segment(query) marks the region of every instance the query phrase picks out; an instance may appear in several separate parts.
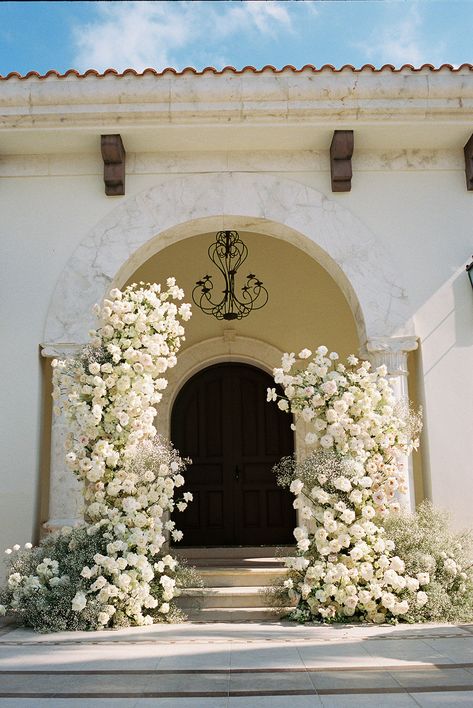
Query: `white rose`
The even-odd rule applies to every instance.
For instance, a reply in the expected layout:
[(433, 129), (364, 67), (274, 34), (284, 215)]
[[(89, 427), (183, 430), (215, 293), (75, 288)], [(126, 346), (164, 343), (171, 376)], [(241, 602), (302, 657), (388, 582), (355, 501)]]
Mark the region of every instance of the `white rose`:
[(421, 591), (418, 591), (416, 597), (416, 602), (419, 607), (421, 607), (425, 605), (428, 601), (428, 596), (425, 592)]
[(305, 359), (309, 358), (312, 354), (311, 350), (305, 348), (299, 352), (298, 357), (301, 359)]
[(396, 602), (392, 608), (391, 606), (391, 612), (396, 615), (399, 615), (407, 613), (409, 609), (409, 605), (406, 599), (404, 601), (397, 603)]
[[(345, 477), (341, 476), (334, 480), (334, 486), (338, 489), (345, 492), (349, 492), (352, 488), (352, 486), (350, 480)], [(329, 436), (323, 436), (326, 437), (331, 437)], [(321, 442), (322, 444), (322, 439)]]
[(443, 564), (446, 571), (448, 573), (452, 575), (456, 575), (457, 573), (457, 565), (455, 561), (451, 558), (447, 558), (444, 562)]
[(358, 506), (362, 503), (363, 499), (363, 495), (361, 491), (354, 489), (350, 494), (349, 498), (352, 503)]
[(358, 598), (355, 596), (350, 596), (345, 599), (344, 604), (348, 609), (353, 610), (355, 609), (358, 603)]
[(333, 447), (334, 438), (330, 435), (325, 435), (320, 438), (320, 442), (321, 446), (327, 449)]
[(374, 509), (371, 505), (366, 505), (362, 510), (362, 516), (367, 519), (370, 519), (374, 517), (376, 513)]
[(322, 384), (320, 388), (326, 395), (331, 396), (335, 394), (338, 390), (337, 383), (333, 380), (329, 380)]
[(368, 488), (372, 486), (373, 482), (373, 479), (367, 476), (363, 476), (359, 481), (360, 486), (364, 488)]
[(296, 495), (299, 495), (302, 491), (304, 487), (304, 483), (300, 480), (296, 479), (291, 482), (290, 487), (290, 491)]
[(73, 611), (77, 612), (81, 612), (85, 608), (87, 604), (87, 600), (84, 592), (78, 591), (72, 600), (71, 606)]
[(429, 573), (425, 572), (418, 572), (416, 576), (418, 580), (420, 585), (425, 585), (430, 583), (430, 577)]
[(406, 576), (406, 585), (407, 589), (411, 592), (414, 592), (418, 590), (419, 586), (419, 581), (416, 579), (409, 576)]
[(340, 517), (343, 522), (347, 524), (351, 524), (355, 519), (356, 515), (355, 516), (355, 512), (350, 509), (345, 509), (347, 510), (344, 510)]
[(404, 561), (399, 558), (398, 556), (395, 556), (391, 558), (390, 568), (398, 573), (404, 573), (405, 569), (405, 565)]

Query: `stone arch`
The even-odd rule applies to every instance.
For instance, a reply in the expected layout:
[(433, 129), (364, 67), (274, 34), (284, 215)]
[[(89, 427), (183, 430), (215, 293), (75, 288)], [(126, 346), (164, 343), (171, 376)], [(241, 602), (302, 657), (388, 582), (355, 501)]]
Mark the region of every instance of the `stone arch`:
[(46, 322), (44, 340), (47, 344), (80, 343), (87, 341), (87, 332), (94, 324), (91, 305), (102, 300), (111, 285), (122, 285), (145, 260), (171, 244), (200, 233), (228, 228), (257, 232), (288, 241), (315, 259), (332, 275), (350, 304), (357, 326), (361, 346), (370, 338), (413, 334), (406, 294), (389, 267), (389, 256), (366, 226), (348, 210), (313, 188), (293, 180), (272, 175), (238, 173), (160, 177), (153, 187), (125, 200), (98, 223), (79, 245), (64, 268), (53, 294)]
[[(170, 427), (172, 408), (178, 394), (185, 383), (201, 370), (218, 363), (230, 362), (247, 363), (257, 367), (271, 374), (274, 367), (280, 366), (281, 352), (277, 348), (270, 344), (261, 340), (236, 335), (232, 332), (223, 336), (205, 340), (185, 349), (179, 353), (177, 366), (165, 372), (168, 383), (158, 408), (158, 415), (155, 424), (159, 434), (170, 439)], [(297, 454), (301, 454), (305, 449), (305, 429), (303, 421), (299, 421), (296, 432), (295, 441), (295, 449)]]

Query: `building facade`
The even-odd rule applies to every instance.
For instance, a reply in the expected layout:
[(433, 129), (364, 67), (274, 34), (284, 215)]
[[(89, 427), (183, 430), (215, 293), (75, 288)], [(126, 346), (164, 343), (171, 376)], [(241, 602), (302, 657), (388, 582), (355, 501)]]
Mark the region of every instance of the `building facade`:
[[(176, 437), (206, 421), (213, 435), (223, 419), (228, 429), (244, 430), (232, 452), (213, 452), (205, 432), (196, 433), (223, 465), (199, 512), (200, 539), (216, 539), (212, 545), (271, 542), (257, 524), (271, 525), (272, 504), (285, 504), (257, 473), (256, 456), (267, 448), (266, 463), (280, 452), (263, 432), (254, 452), (253, 484), (241, 495), (236, 461), (246, 459), (241, 448), (265, 419), (252, 392), (252, 378), (278, 364), (281, 353), (324, 344), (344, 357), (353, 352), (387, 366), (399, 399), (408, 396), (425, 410), (421, 449), (410, 462), (409, 505), (427, 498), (450, 511), (456, 526), (470, 525), (473, 488), (473, 294), (465, 270), (473, 251), (473, 156), (467, 146), (473, 131), (473, 66), (455, 67), (362, 68), (244, 69), (124, 72), (9, 75), (0, 80), (0, 189), (2, 261), (2, 462), (0, 508), (0, 540), (5, 546), (38, 538), (40, 530), (80, 519), (80, 492), (63, 459), (64, 422), (51, 413), (51, 358), (76, 352), (94, 325), (92, 307), (112, 288), (135, 282), (161, 282), (173, 275), (189, 300), (196, 281), (209, 271), (208, 248), (220, 230), (237, 230), (249, 250), (244, 268), (261, 278), (270, 295), (266, 306), (240, 321), (218, 320), (195, 307), (178, 364), (172, 371), (156, 423), (160, 433)], [(243, 377), (235, 385), (244, 392), (232, 420), (226, 385), (237, 369)], [(219, 532), (228, 510), (237, 516), (238, 532)], [(217, 372), (214, 394), (201, 385), (203, 372)], [(178, 400), (194, 380), (194, 399), (179, 408)], [(303, 453), (304, 430), (288, 445)], [(263, 497), (267, 506), (264, 522), (259, 517)]]

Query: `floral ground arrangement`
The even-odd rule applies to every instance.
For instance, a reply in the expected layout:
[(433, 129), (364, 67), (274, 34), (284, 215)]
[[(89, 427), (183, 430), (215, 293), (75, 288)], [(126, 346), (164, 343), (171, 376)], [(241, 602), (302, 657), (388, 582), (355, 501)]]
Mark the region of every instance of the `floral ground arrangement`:
[(384, 365), (372, 371), (369, 363), (350, 356), (346, 364), (340, 363), (338, 355), (321, 346), (314, 354), (306, 348), (299, 355), (299, 366), (294, 354), (284, 354), (281, 368), (274, 370), (275, 383), (283, 385), (284, 395), (278, 398), (276, 389), (268, 389), (268, 401), (276, 401), (280, 409), (290, 412), (307, 424), (306, 444), (314, 450), (302, 461), (285, 457), (276, 468), (279, 483), (295, 494), (294, 507), (299, 510), (299, 525), (294, 532), (297, 543), (297, 555), (286, 559), (290, 573), (283, 585), (275, 590), (275, 601), (284, 604), (287, 596), (298, 605), (289, 617), (297, 621), (365, 621), (379, 623), (403, 621), (469, 621), (473, 619), (472, 534), (455, 534), (449, 531), (446, 517), (426, 503), (413, 515), (401, 513), (399, 500), (406, 489), (406, 457), (416, 445), (421, 426), (421, 416), (404, 404), (397, 404)]
[(158, 438), (153, 423), (167, 381), (164, 375), (167, 369), (173, 366), (185, 332), (181, 322), (189, 319), (191, 313), (189, 304), (176, 305), (184, 294), (171, 277), (163, 291), (159, 285), (131, 285), (122, 292), (115, 288), (102, 305), (94, 309), (101, 325), (91, 333), (91, 342), (77, 358), (54, 362), (54, 398), (65, 413), (70, 431), (67, 442), (67, 463), (84, 485), (85, 526), (74, 529), (66, 528), (49, 536), (35, 549), (29, 544), (21, 551), (17, 545), (11, 550), (11, 563), (6, 586), (0, 593), (0, 613), (12, 612), (19, 621), (42, 631), (92, 629), (150, 624), (157, 621), (175, 620), (179, 614), (172, 601), (188, 574), (169, 553), (164, 552), (167, 532), (176, 541), (182, 537), (170, 515), (176, 509), (182, 511), (193, 498), (189, 492), (180, 499), (175, 498), (176, 489), (184, 484), (184, 462), (168, 442)]

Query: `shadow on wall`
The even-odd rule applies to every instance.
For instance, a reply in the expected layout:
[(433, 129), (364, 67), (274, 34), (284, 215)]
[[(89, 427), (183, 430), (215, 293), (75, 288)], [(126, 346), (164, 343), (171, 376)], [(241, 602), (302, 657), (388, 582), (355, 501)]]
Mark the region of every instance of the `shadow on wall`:
[[(455, 345), (461, 347), (468, 347), (473, 345), (473, 290), (469, 284), (469, 279), (466, 272), (461, 271), (458, 275), (452, 282), (452, 287), (454, 302), (455, 330)], [(469, 293), (464, 293), (467, 288)]]

